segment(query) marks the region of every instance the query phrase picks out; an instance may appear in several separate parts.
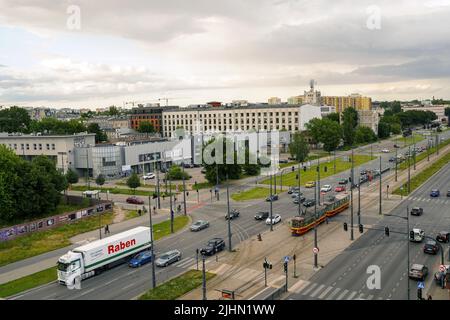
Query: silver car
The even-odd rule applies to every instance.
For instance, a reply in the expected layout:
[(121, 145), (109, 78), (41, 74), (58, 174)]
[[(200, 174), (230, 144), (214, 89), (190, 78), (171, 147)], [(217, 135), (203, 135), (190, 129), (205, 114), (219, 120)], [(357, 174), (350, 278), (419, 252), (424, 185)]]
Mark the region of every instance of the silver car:
[(199, 231), (201, 230), (209, 227), (209, 222), (204, 220), (198, 220), (190, 226), (190, 230), (196, 232), (194, 231)]
[(165, 253), (160, 256), (155, 262), (158, 267), (166, 267), (171, 264), (180, 260), (181, 260), (182, 255), (180, 251), (178, 250), (172, 250), (170, 251)]

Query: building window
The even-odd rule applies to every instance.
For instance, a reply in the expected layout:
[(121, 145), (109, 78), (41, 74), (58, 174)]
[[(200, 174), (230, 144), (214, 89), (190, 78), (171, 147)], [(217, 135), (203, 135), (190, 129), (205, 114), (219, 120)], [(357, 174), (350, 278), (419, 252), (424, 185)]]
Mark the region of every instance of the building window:
[(21, 150), (24, 150), (24, 144), (21, 144)]
[(37, 150), (37, 145), (35, 144), (33, 144), (33, 149), (36, 150)]
[(14, 149), (17, 150), (17, 144), (14, 144)]
[(26, 144), (26, 149), (29, 150), (29, 144)]

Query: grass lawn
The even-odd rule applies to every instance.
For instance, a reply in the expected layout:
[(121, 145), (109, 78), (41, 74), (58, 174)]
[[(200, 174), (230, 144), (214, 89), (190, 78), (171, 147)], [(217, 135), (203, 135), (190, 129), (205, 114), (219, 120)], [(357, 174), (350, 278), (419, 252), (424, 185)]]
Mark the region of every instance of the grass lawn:
[[(316, 166), (314, 165), (310, 168), (305, 171), (301, 170), (301, 185), (305, 185), (306, 182), (316, 180), (317, 178)], [(320, 163), (320, 173), (321, 179), (335, 174), (334, 171), (334, 162), (333, 160), (330, 162)], [(296, 166), (296, 170), (283, 175), (283, 186), (297, 186), (298, 184), (296, 177), (298, 171)], [(336, 158), (336, 174), (351, 168), (351, 162), (344, 161), (342, 158)], [(356, 167), (369, 161), (375, 159), (375, 157), (371, 157), (368, 155), (355, 155), (354, 166)], [(270, 184), (270, 179), (266, 179), (260, 183), (266, 184)], [(325, 165), (327, 168), (327, 172), (324, 172)], [(278, 176), (277, 181), (281, 178)]]
[(231, 195), (231, 198), (236, 201), (241, 201), (257, 199), (264, 198), (268, 197), (270, 193), (270, 189), (268, 188), (260, 187), (256, 187), (242, 192), (235, 193)]
[[(31, 257), (70, 245), (70, 238), (79, 234), (97, 229), (99, 225), (99, 219), (97, 215), (68, 224), (54, 228), (50, 230), (38, 232), (16, 238), (12, 240), (4, 242), (0, 242), (0, 266), (3, 266), (7, 264)], [(113, 220), (113, 213), (102, 214), (101, 219), (102, 225), (107, 224), (111, 224)]]
[[(447, 153), (446, 155), (434, 163), (429, 167), (421, 171), (418, 175), (411, 179), (411, 183), (410, 190), (412, 192), (419, 187), (434, 174), (439, 171), (439, 170), (450, 162), (450, 153)], [(405, 187), (403, 191), (401, 191), (400, 187), (394, 190), (393, 194), (402, 195), (408, 195), (407, 187), (407, 183), (405, 183)]]
[(393, 140), (394, 143), (398, 144), (402, 147), (404, 146), (408, 146), (414, 144), (414, 142), (419, 142), (425, 139), (426, 138), (422, 135), (418, 134), (413, 134), (413, 136), (403, 137), (398, 138)]
[(57, 271), (55, 267), (51, 267), (42, 271), (8, 282), (0, 285), (0, 297), (5, 298), (16, 294), (35, 287), (57, 280)]
[[(139, 297), (139, 300), (174, 300), (178, 298), (192, 290), (202, 285), (202, 271), (191, 270), (158, 286), (154, 289), (147, 291), (146, 293)], [(207, 281), (213, 278), (216, 274), (206, 272), (206, 279)]]
[(200, 182), (202, 183), (197, 183), (197, 185), (193, 184), (192, 185), (192, 190), (198, 190), (203, 189), (210, 188), (214, 186), (215, 185), (209, 182)]
[[(416, 163), (428, 157), (428, 153), (427, 151), (423, 151), (422, 153), (416, 155)], [(408, 167), (408, 162), (407, 160), (398, 165), (398, 169), (401, 170), (407, 169)], [(450, 139), (447, 139), (439, 144), (439, 149), (440, 149), (450, 144)], [(436, 149), (437, 148), (433, 147), (429, 149), (430, 158), (436, 151)], [(413, 158), (411, 158), (410, 163), (411, 166), (413, 166)]]
[[(171, 234), (170, 229), (170, 220), (166, 220), (166, 221), (156, 224), (153, 227), (154, 239), (155, 241)], [(174, 218), (174, 232), (176, 232), (184, 228), (190, 221), (190, 220), (189, 216), (179, 215)]]
[[(104, 193), (108, 191), (112, 194), (117, 194), (142, 196), (147, 196), (156, 193), (153, 191), (141, 190), (137, 190), (133, 191), (132, 189), (118, 188), (114, 187), (110, 188), (98, 187), (91, 187), (90, 190), (98, 190)], [(89, 189), (85, 186), (78, 185), (76, 186), (72, 186), (71, 190), (76, 191), (86, 191)], [(163, 190), (162, 184), (160, 188), (161, 195), (169, 196), (169, 193), (165, 193)], [(174, 185), (172, 192), (173, 190), (172, 194), (176, 194), (173, 192), (175, 191), (175, 187)]]
[(135, 210), (129, 210), (131, 211), (126, 211), (125, 218), (124, 220), (127, 220), (132, 219), (138, 217), (139, 217), (139, 215), (137, 211)]

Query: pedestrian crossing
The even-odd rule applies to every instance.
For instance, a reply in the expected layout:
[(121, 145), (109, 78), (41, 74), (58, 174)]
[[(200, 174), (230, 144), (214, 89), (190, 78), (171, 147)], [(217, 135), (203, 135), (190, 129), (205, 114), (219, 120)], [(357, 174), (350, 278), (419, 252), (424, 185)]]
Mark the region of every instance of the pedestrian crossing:
[(415, 201), (421, 202), (425, 202), (430, 203), (430, 202), (438, 204), (446, 205), (450, 205), (450, 199), (444, 199), (425, 197), (411, 197), (410, 200)]
[[(371, 300), (375, 299), (375, 294), (366, 294), (359, 291), (353, 291), (337, 287), (329, 286), (312, 282), (305, 280), (300, 280), (290, 287), (288, 291), (292, 293), (311, 298), (321, 300)], [(380, 300), (384, 299), (381, 297), (376, 297), (376, 299)]]

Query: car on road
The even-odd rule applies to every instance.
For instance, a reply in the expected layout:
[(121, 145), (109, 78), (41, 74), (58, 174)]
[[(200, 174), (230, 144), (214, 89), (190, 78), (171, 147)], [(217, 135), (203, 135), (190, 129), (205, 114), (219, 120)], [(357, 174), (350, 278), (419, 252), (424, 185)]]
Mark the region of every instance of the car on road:
[(436, 237), (436, 239), (437, 241), (445, 243), (450, 242), (450, 232), (446, 231), (440, 231)]
[(395, 162), (396, 160), (396, 158), (394, 157), (390, 157), (389, 160), (389, 162)]
[(361, 175), (367, 175), (368, 171), (366, 169), (362, 169), (360, 172)]
[(131, 196), (126, 199), (126, 202), (132, 204), (144, 204), (144, 201), (141, 199), (135, 196)]
[(331, 185), (323, 185), (323, 186), (320, 190), (320, 192), (328, 192), (332, 190), (332, 189)]
[(288, 160), (286, 159), (281, 159), (280, 158), (279, 163), (285, 164), (288, 163)]
[(261, 211), (257, 213), (254, 218), (256, 219), (254, 220), (264, 220), (268, 218), (269, 216), (269, 212), (265, 211)]
[(434, 240), (427, 240), (425, 244), (423, 249), (424, 253), (435, 254), (439, 251), (439, 246), (438, 246), (436, 241)]
[(437, 189), (432, 189), (430, 193), (430, 196), (433, 197), (439, 197), (440, 195), (440, 191)]
[(279, 223), (281, 220), (281, 216), (278, 214), (274, 214), (276, 215), (272, 216), (272, 220), (270, 217), (266, 219), (266, 223), (267, 225), (274, 224), (272, 225)]
[(185, 168), (194, 168), (194, 164), (190, 163), (184, 163), (182, 166)]
[(419, 207), (413, 207), (410, 212), (411, 215), (419, 216), (423, 214), (423, 208)]
[(202, 230), (208, 228), (210, 225), (208, 221), (204, 220), (197, 220), (197, 221), (193, 223), (190, 227), (190, 230), (194, 232)]
[(315, 187), (315, 181), (308, 181), (305, 185), (306, 188), (311, 188)]
[(218, 252), (223, 250), (225, 247), (225, 241), (221, 238), (214, 238), (210, 240), (209, 240), (206, 246), (200, 250), (200, 253), (203, 255), (212, 255)]
[(450, 197), (450, 190), (448, 190), (446, 196), (449, 197)]
[(411, 232), (410, 230), (409, 240), (412, 242), (422, 242), (425, 237), (425, 233), (424, 230), (416, 228), (413, 228)]
[(399, 148), (401, 147), (397, 144), (394, 144), (394, 148)]
[(309, 207), (314, 206), (316, 202), (315, 201), (314, 199), (308, 199), (304, 201), (303, 204), (305, 207)]
[(155, 174), (151, 173), (149, 173), (145, 175), (144, 174), (142, 178), (145, 180), (155, 179), (153, 178), (155, 178)]
[(384, 153), (388, 153), (391, 151), (388, 149), (383, 149), (382, 152)]
[(143, 265), (152, 261), (152, 256), (151, 251), (147, 251), (149, 250), (138, 253), (137, 255), (136, 255), (130, 260), (128, 266), (134, 268), (139, 267)]
[[(240, 213), (238, 210), (234, 209), (232, 209), (229, 214), (229, 216), (230, 220), (232, 220), (238, 217), (239, 217)], [(228, 220), (228, 213), (226, 216), (225, 214), (225, 219)]]
[(344, 179), (340, 179), (338, 183), (340, 185), (346, 185), (348, 183), (348, 179), (342, 178)]
[(293, 201), (294, 204), (299, 204), (299, 202), (302, 203), (307, 199), (303, 196), (298, 196), (300, 197), (296, 197)]
[(180, 251), (178, 250), (172, 250), (165, 253), (164, 253), (157, 259), (155, 261), (156, 266), (161, 267), (166, 267), (171, 264), (180, 260), (181, 260), (182, 255)]
[(336, 192), (341, 192), (346, 191), (346, 187), (342, 185), (338, 185), (340, 186), (336, 186), (335, 191)]
[(295, 198), (299, 196), (303, 195), (303, 193), (298, 191), (294, 191), (291, 195), (292, 198)]
[(418, 264), (413, 264), (410, 269), (409, 274), (409, 278), (423, 281), (425, 279), (428, 274), (428, 267), (424, 266), (426, 265)]
[(272, 202), (277, 200), (279, 199), (278, 195), (274, 194), (275, 195), (268, 196), (266, 199), (266, 201), (270, 202), (271, 200)]
[(288, 194), (293, 194), (291, 193), (299, 192), (299, 187), (290, 187), (288, 191)]

